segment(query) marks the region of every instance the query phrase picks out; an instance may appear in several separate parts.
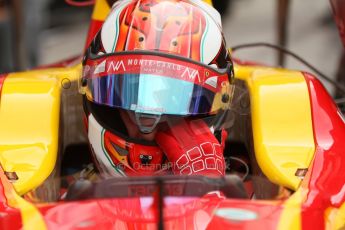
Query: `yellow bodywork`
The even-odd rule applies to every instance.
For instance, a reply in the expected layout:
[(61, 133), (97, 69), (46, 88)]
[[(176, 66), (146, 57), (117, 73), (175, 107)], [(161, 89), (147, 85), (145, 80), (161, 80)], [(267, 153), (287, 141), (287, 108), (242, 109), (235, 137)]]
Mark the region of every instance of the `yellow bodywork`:
[(61, 87), (64, 81), (68, 79), (75, 79), (80, 72), (80, 66), (69, 69), (55, 69), (9, 74), (4, 83), (2, 90), (0, 105), (0, 162), (4, 171), (9, 172), (15, 172), (19, 178), (13, 184), (17, 192), (21, 195), (26, 193), (40, 185), (51, 173), (54, 169), (58, 153), (59, 135), (60, 103)]
[(268, 178), (275, 183), (296, 190), (302, 180), (295, 176), (297, 169), (307, 169), (312, 161), (315, 150), (309, 94), (307, 85), (301, 72), (261, 67), (245, 67), (239, 66), (235, 68), (235, 77), (245, 81), (248, 87), (251, 101), (251, 113), (255, 155), (258, 163), (261, 169)]
[(284, 208), (282, 211), (279, 222), (277, 228), (279, 230), (289, 230), (291, 229), (296, 230), (301, 229), (301, 208), (305, 194), (303, 189), (300, 189), (297, 191), (288, 199), (283, 204)]
[(344, 230), (345, 228), (345, 203), (339, 208), (335, 208), (331, 207), (327, 210), (326, 211), (325, 215), (326, 229), (335, 230)]
[(110, 9), (110, 7), (106, 1), (107, 0), (97, 0), (95, 4), (93, 12), (92, 17), (93, 20), (102, 21), (104, 21), (109, 13)]

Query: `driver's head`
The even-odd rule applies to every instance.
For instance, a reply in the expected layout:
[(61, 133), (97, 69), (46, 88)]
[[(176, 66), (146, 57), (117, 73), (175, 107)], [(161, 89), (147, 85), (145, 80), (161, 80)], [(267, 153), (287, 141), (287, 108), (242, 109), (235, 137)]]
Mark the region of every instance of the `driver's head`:
[[(184, 165), (174, 166), (184, 159), (182, 155), (191, 150), (197, 158), (199, 154), (206, 154), (215, 170), (222, 171), (217, 165), (219, 162), (216, 153), (220, 156), (218, 146), (221, 142), (222, 116), (230, 105), (232, 94), (233, 67), (221, 30), (220, 16), (212, 7), (198, 0), (123, 0), (117, 2), (85, 54), (81, 84), (81, 90), (84, 94), (85, 110), (88, 123), (88, 136), (96, 162), (101, 172), (114, 175), (138, 175), (159, 173), (169, 170), (175, 173), (190, 174), (199, 170), (202, 164), (206, 170), (206, 161), (190, 169)], [(193, 155), (186, 155), (189, 163), (193, 161)], [(171, 169), (160, 168), (163, 164)]]

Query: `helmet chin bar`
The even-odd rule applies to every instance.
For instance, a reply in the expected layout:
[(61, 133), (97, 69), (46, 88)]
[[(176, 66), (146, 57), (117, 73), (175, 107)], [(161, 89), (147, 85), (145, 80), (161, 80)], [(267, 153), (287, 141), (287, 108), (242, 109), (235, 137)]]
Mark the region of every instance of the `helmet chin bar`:
[[(136, 112), (135, 114), (136, 122), (139, 128), (140, 132), (147, 134), (152, 133), (161, 119), (161, 115), (147, 114), (142, 113), (138, 113)], [(147, 120), (152, 121), (152, 124), (148, 125), (146, 125), (142, 124), (144, 118), (147, 122)]]

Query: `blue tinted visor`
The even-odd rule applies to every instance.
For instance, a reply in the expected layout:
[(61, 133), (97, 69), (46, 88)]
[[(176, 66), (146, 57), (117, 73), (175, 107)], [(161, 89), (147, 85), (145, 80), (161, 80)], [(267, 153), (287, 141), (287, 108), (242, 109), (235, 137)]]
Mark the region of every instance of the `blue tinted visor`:
[(181, 115), (186, 115), (207, 114), (211, 112), (213, 107), (216, 94), (210, 90), (191, 82), (163, 76), (146, 74), (114, 74), (95, 78), (88, 78), (87, 81), (86, 95), (90, 101), (95, 103), (133, 111), (139, 113), (158, 114)]
[(218, 70), (203, 64), (170, 55), (164, 55), (153, 53), (144, 53), (137, 52), (133, 53), (128, 53), (104, 55), (98, 58), (87, 60), (83, 70), (83, 91), (89, 100), (95, 103), (132, 111), (138, 113), (143, 113), (159, 115), (202, 115), (215, 113), (222, 108), (228, 108), (230, 104), (233, 90), (229, 80), (229, 70), (231, 70), (231, 64), (225, 69)]

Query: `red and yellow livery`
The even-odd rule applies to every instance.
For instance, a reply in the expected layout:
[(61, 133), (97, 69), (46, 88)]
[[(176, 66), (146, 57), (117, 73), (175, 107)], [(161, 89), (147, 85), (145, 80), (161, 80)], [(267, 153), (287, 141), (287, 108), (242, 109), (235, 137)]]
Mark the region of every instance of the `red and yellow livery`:
[[(235, 63), (235, 71), (236, 81), (244, 85), (250, 101), (249, 107), (250, 113), (243, 122), (247, 124), (248, 130), (249, 155), (254, 158), (257, 172), (252, 173), (266, 178), (262, 186), (270, 184), (279, 187), (278, 196), (265, 197), (254, 199), (229, 199), (216, 192), (197, 198), (177, 197), (164, 205), (164, 215), (161, 221), (165, 229), (341, 229), (345, 228), (345, 153), (344, 149), (345, 131), (344, 117), (322, 85), (315, 77), (307, 73), (259, 66)], [(0, 76), (0, 196), (0, 229), (156, 229), (159, 218), (154, 198), (150, 199), (146, 197), (126, 198), (91, 199), (80, 201), (55, 201), (47, 199), (45, 203), (35, 201), (35, 196), (39, 192), (47, 192), (55, 182), (63, 146), (71, 142), (63, 129), (70, 125), (70, 120), (64, 117), (77, 98), (71, 97), (78, 87), (76, 82), (81, 73), (81, 65), (73, 65), (69, 62), (59, 66), (20, 73), (12, 73)], [(105, 0), (97, 0), (95, 6), (88, 43), (98, 31), (110, 9)], [(109, 140), (113, 137), (105, 135)]]

